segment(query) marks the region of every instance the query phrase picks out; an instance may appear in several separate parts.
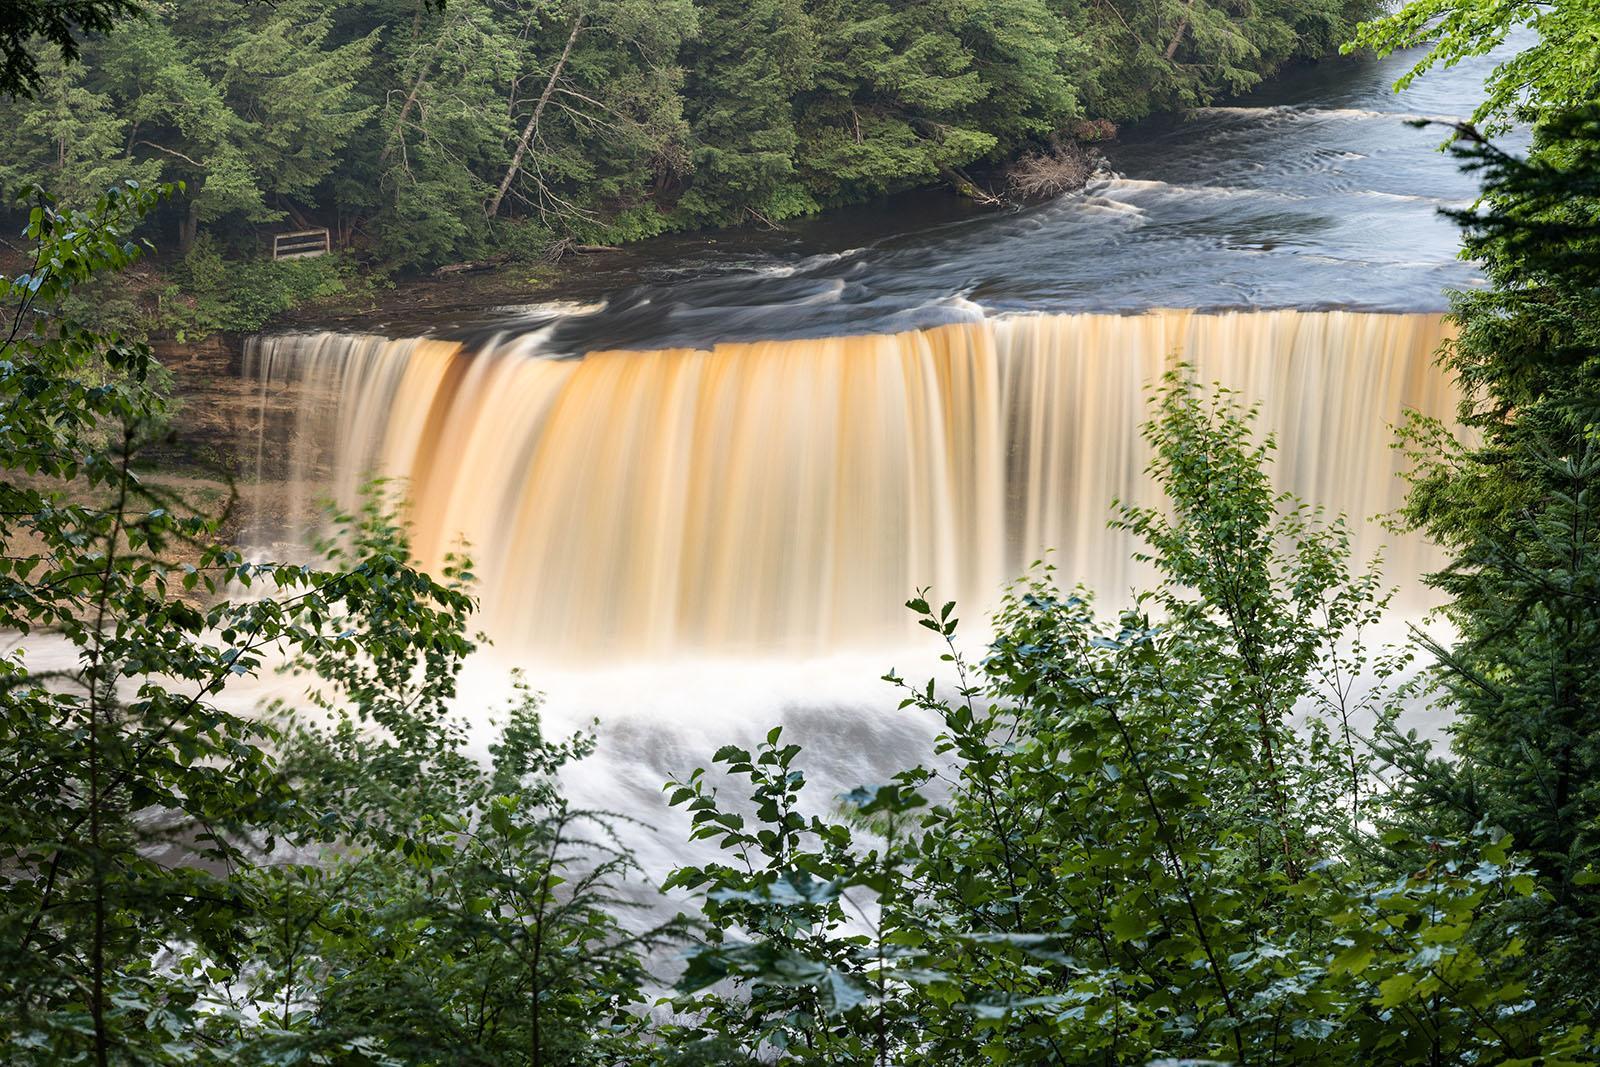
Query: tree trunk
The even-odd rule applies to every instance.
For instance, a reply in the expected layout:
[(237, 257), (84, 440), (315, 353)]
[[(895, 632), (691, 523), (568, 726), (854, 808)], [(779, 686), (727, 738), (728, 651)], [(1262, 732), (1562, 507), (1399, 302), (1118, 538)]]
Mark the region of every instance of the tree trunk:
[(307, 217), (295, 204), (281, 197), (277, 197), (276, 200), (281, 209), (288, 215), (297, 229), (304, 230), (315, 228), (313, 224)]
[(496, 217), (503, 200), (520, 170), (523, 159), (537, 131), (540, 121), (566, 63), (569, 59), (586, 19), (586, 15), (580, 14), (575, 20), (565, 46), (530, 117), (523, 130), (507, 171), (486, 209), (486, 216), (491, 219)]
[(969, 178), (953, 167), (940, 167), (940, 174), (958, 193), (986, 206), (995, 206), (1002, 203), (1001, 199), (981, 188)]
[(191, 198), (186, 215), (179, 222), (179, 250), (180, 254), (186, 254), (190, 251), (197, 236), (199, 223), (199, 204)]
[[(1177, 28), (1164, 53), (1164, 57), (1168, 62), (1173, 59), (1182, 41), (1190, 26), (1190, 18), (1187, 13), (1180, 21)], [(1193, 0), (1186, 0), (1185, 10), (1192, 10)]]
[(402, 134), (407, 120), (417, 101), (443, 40), (441, 27), (441, 37), (436, 40), (423, 61), (413, 85), (403, 103), (399, 115), (380, 155), (380, 162), (386, 162), (393, 152), (395, 144)]

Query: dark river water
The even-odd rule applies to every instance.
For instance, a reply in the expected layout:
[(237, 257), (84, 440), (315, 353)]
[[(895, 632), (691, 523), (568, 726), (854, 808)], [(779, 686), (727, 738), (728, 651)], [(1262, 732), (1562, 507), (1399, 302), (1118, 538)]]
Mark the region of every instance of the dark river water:
[(1481, 57), (1428, 75), (1403, 94), (1390, 87), (1417, 54), (1405, 53), (1384, 59), (1338, 59), (1293, 70), (1248, 97), (1133, 126), (1104, 151), (1107, 164), (1083, 192), (1021, 209), (985, 208), (936, 189), (795, 221), (780, 230), (742, 230), (658, 239), (621, 253), (578, 258), (556, 301), (497, 307), (462, 307), (443, 317), (364, 324), (393, 334), (426, 332), (473, 336), (551, 327), (547, 351), (575, 353), (601, 348), (654, 348), (737, 340), (891, 332), (1010, 311), (1129, 311), (1150, 308), (1341, 308), (1406, 311), (1442, 310), (1447, 289), (1479, 284), (1474, 266), (1458, 260), (1456, 228), (1438, 209), (1469, 204), (1476, 186), (1440, 148), (1446, 127), (1413, 125), (1419, 118), (1451, 120), (1471, 114), (1494, 57)]

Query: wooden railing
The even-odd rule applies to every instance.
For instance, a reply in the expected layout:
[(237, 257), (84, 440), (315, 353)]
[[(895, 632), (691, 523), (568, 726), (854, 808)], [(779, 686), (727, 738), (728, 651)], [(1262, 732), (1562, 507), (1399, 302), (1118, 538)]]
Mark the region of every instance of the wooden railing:
[(323, 255), (331, 251), (331, 235), (328, 229), (322, 228), (278, 234), (273, 237), (273, 260), (305, 258)]

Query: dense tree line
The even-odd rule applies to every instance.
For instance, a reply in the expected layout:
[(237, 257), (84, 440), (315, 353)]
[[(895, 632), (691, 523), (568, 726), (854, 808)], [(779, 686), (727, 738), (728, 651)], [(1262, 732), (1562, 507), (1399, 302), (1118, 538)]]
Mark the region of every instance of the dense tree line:
[(37, 181), (66, 203), (89, 203), (114, 176), (183, 183), (184, 191), (160, 209), (168, 244), (186, 252), (206, 232), (232, 251), (252, 250), (256, 228), (317, 223), (397, 266), (427, 265), (501, 250), (535, 254), (559, 238), (612, 242), (681, 227), (774, 221), (899, 189), (944, 181), (966, 184), (966, 171), (1105, 130), (1087, 120), (1123, 121), (1249, 88), (1289, 59), (1328, 54), (1378, 5), (1372, 0), (740, 0), (370, 0), (147, 0), (137, 16), (84, 43), (78, 62), (47, 54), (26, 72), (32, 95), (0, 100), (0, 185), (12, 192)]

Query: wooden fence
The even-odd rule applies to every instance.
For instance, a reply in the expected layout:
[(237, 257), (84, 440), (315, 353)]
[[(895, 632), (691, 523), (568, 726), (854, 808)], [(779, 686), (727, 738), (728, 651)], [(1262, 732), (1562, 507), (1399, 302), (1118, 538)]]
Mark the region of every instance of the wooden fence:
[(331, 235), (328, 229), (323, 228), (277, 234), (273, 240), (273, 260), (305, 258), (323, 255), (331, 251)]

